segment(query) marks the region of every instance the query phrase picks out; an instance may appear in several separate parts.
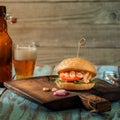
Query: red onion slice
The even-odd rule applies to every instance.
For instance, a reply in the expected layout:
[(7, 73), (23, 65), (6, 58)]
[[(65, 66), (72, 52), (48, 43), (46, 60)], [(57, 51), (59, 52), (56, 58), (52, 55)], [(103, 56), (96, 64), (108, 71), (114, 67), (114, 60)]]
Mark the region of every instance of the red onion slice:
[(53, 91), (53, 95), (58, 96), (64, 96), (69, 94), (68, 91), (64, 90), (65, 89), (61, 89), (59, 90), (58, 90), (54, 92)]

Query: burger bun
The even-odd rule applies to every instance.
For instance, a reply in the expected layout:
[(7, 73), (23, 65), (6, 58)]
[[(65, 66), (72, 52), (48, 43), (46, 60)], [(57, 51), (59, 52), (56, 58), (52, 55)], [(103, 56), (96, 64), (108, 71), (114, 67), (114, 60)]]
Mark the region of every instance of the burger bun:
[(92, 83), (88, 83), (86, 84), (87, 83), (83, 84), (85, 83), (77, 84), (70, 82), (71, 83), (67, 82), (56, 82), (57, 86), (60, 88), (68, 90), (88, 90), (94, 87), (95, 83), (90, 82)]

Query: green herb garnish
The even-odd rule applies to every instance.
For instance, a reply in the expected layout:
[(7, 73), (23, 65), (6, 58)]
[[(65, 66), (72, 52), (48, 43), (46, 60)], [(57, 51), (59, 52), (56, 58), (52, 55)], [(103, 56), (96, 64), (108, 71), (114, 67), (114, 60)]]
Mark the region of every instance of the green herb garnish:
[(83, 84), (85, 82), (78, 80), (72, 82), (75, 84)]
[(98, 79), (96, 78), (94, 79), (90, 82), (97, 83), (98, 81)]

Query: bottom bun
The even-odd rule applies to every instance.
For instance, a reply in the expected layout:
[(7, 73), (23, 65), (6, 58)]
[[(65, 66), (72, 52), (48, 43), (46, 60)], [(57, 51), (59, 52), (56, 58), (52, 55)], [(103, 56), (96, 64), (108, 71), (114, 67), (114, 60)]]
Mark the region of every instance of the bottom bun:
[(83, 84), (85, 83), (81, 84), (77, 84), (65, 82), (56, 82), (57, 86), (60, 88), (62, 88), (68, 90), (88, 90), (94, 87), (95, 83), (89, 83)]

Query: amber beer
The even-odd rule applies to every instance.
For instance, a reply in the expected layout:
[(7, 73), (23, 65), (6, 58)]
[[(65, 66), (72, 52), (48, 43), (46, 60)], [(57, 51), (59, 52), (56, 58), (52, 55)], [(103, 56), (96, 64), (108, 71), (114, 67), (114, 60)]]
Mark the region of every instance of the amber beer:
[(32, 77), (34, 73), (34, 71), (37, 55), (37, 50), (35, 46), (33, 47), (28, 46), (30, 47), (22, 47), (18, 46), (14, 48), (14, 57), (13, 61), (15, 69), (16, 75), (16, 79), (20, 79)]

